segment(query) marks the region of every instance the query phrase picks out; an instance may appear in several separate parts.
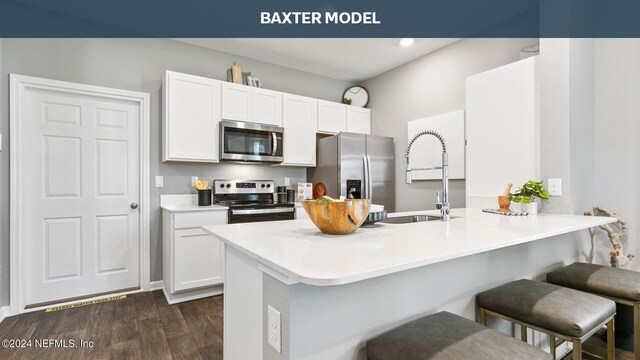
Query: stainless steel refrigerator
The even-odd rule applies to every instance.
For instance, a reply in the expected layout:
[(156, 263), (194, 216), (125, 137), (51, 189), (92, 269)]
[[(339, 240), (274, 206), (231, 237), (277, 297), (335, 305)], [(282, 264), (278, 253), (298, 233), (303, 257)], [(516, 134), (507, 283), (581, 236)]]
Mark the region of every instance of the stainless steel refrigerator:
[(390, 137), (377, 136), (349, 133), (340, 134), (317, 140), (317, 157), (316, 168), (308, 168), (308, 178), (314, 185), (320, 181), (326, 186), (327, 194), (332, 197), (344, 196), (348, 198), (370, 198), (373, 204), (384, 205), (388, 212), (395, 212), (395, 176), (394, 139)]

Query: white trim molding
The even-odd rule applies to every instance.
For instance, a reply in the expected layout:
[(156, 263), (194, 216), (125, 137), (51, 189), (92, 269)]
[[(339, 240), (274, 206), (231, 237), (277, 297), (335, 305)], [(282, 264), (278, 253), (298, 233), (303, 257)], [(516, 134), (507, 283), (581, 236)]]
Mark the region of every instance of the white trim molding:
[(140, 291), (146, 291), (150, 289), (150, 141), (150, 95), (146, 93), (81, 84), (20, 75), (10, 74), (10, 215), (9, 229), (10, 237), (10, 251), (9, 255), (10, 277), (10, 314), (15, 315), (25, 312), (25, 275), (24, 262), (20, 260), (25, 254), (24, 245), (25, 241), (21, 241), (22, 230), (25, 225), (22, 218), (21, 185), (25, 183), (20, 174), (21, 162), (19, 142), (21, 131), (21, 119), (20, 106), (25, 90), (30, 88), (56, 90), (74, 94), (84, 94), (93, 96), (137, 102), (140, 110), (139, 152), (140, 158), (140, 221), (139, 225), (140, 237)]
[(0, 323), (7, 317), (11, 316), (10, 307), (8, 306), (3, 306), (1, 307), (0, 308)]
[(164, 286), (163, 280), (159, 280), (157, 281), (152, 281), (150, 284), (149, 291), (163, 290)]

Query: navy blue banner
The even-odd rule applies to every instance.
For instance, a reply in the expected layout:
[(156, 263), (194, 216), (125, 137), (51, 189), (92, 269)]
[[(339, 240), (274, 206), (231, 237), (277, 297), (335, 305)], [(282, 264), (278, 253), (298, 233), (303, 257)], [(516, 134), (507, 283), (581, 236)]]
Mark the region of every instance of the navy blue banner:
[(99, 0), (0, 0), (0, 37), (272, 37), (597, 37), (640, 37), (640, 0), (396, 0), (336, 0), (328, 1), (306, 0)]

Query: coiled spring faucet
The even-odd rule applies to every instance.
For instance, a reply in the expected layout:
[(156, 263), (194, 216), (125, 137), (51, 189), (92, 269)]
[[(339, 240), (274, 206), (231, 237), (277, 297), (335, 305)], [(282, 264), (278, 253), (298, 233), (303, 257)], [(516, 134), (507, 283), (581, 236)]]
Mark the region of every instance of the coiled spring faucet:
[(407, 164), (406, 169), (406, 183), (411, 185), (412, 179), (412, 171), (410, 164), (410, 155), (411, 147), (417, 139), (425, 135), (431, 135), (435, 137), (440, 141), (442, 148), (442, 167), (435, 167), (417, 168), (412, 170), (432, 170), (441, 169), (442, 171), (442, 202), (438, 191), (437, 196), (436, 208), (440, 210), (443, 221), (447, 222), (450, 221), (450, 206), (448, 196), (448, 155), (445, 140), (441, 134), (432, 130), (426, 130), (418, 133), (410, 140), (406, 149), (405, 154)]

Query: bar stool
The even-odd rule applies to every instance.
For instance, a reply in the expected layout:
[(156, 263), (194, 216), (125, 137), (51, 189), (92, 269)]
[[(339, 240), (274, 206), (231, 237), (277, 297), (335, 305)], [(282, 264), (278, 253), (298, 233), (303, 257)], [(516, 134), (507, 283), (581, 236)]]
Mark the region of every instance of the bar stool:
[(547, 274), (547, 281), (554, 284), (591, 293), (606, 297), (620, 304), (633, 307), (633, 341), (636, 360), (640, 360), (640, 272), (600, 265), (577, 262)]
[(401, 326), (383, 334), (367, 342), (367, 360), (458, 360), (463, 359), (486, 360), (537, 360), (548, 359), (548, 354), (539, 349), (467, 319), (447, 312), (442, 312), (424, 317)]
[[(551, 352), (552, 358), (555, 360), (555, 347), (562, 342), (567, 341), (573, 343), (573, 360), (582, 360), (582, 343), (603, 326), (607, 324), (608, 354), (607, 360), (613, 360), (615, 356), (614, 333), (614, 317), (616, 309), (614, 302), (608, 299), (587, 293), (550, 284), (523, 279), (505, 284), (477, 295), (477, 301), (480, 311), (480, 324), (486, 324), (487, 315), (513, 322), (523, 327), (522, 334), (526, 335), (526, 329), (531, 328), (546, 334), (550, 336)], [(526, 341), (525, 335), (522, 340)], [(560, 339), (560, 343), (555, 340)]]

